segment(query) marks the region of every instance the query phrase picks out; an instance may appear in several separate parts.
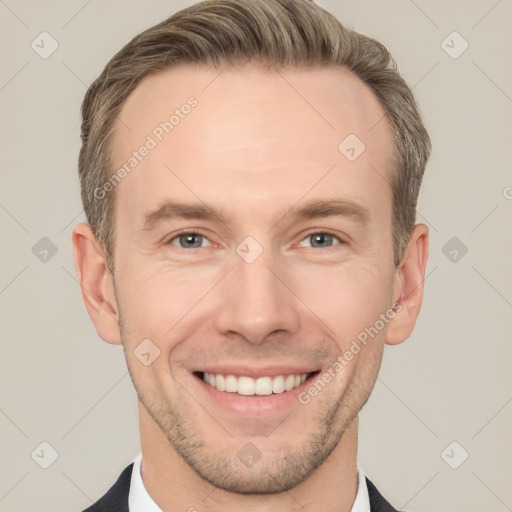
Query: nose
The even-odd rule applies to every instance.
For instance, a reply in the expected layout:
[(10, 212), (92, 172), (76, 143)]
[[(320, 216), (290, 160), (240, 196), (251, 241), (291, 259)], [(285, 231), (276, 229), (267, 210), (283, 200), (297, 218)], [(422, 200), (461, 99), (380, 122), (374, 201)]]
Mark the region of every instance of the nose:
[(216, 327), (221, 334), (226, 336), (241, 335), (248, 342), (252, 344), (263, 344), (270, 334), (279, 333), (283, 335), (296, 333), (299, 327), (299, 316), (300, 300), (293, 294), (293, 283), (289, 282), (290, 278), (283, 265), (279, 266), (265, 250), (256, 260), (250, 263), (237, 255), (234, 259), (234, 267), (218, 291), (219, 305), (215, 321)]

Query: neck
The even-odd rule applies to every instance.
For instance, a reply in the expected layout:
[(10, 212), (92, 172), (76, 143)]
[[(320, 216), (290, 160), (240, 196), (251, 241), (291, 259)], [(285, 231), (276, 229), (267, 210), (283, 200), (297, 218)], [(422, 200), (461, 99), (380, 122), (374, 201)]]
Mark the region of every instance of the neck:
[(174, 449), (143, 406), (139, 402), (139, 416), (142, 456), (141, 474), (144, 486), (154, 502), (163, 510), (179, 510), (209, 512), (219, 511), (232, 512), (243, 510), (263, 512), (278, 510), (285, 512), (295, 512), (301, 510), (316, 512), (331, 510), (342, 512), (350, 512), (357, 493), (357, 472), (356, 468), (358, 416), (354, 418), (345, 431), (338, 444), (326, 460), (303, 482), (286, 492), (271, 494), (241, 494), (229, 492), (215, 487), (201, 478)]

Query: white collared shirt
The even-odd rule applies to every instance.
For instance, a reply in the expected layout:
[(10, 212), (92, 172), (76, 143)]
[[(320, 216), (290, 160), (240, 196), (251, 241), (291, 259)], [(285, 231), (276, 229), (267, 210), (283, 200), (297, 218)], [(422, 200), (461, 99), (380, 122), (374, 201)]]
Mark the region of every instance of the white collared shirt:
[[(141, 475), (141, 466), (142, 454), (140, 453), (133, 461), (134, 466), (132, 471), (129, 495), (129, 512), (163, 512), (151, 498), (144, 486)], [(370, 508), (368, 491), (366, 483), (365, 475), (361, 467), (357, 463), (358, 487), (356, 497), (351, 512), (370, 512)]]

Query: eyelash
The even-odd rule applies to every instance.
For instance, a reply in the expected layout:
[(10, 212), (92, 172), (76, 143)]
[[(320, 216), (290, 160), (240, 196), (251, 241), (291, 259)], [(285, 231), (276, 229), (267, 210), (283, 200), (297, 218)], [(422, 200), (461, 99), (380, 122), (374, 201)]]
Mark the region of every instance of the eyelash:
[[(312, 231), (306, 234), (301, 240), (301, 242), (311, 236), (317, 234), (325, 234), (329, 235), (338, 240), (339, 245), (347, 243), (339, 235), (332, 231), (327, 229), (319, 230)], [(185, 229), (178, 232), (170, 239), (164, 245), (172, 245), (171, 242), (179, 238), (180, 236), (187, 235), (201, 236), (201, 237), (205, 238), (211, 242), (207, 236), (199, 232), (195, 231), (190, 231)], [(335, 245), (325, 248), (330, 250)], [(180, 249), (189, 250), (181, 247), (179, 247)]]

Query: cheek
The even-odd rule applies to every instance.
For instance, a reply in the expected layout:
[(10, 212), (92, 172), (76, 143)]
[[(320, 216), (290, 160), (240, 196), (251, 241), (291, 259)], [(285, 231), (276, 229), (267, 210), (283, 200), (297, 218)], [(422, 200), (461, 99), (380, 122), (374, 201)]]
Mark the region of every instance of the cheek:
[(328, 335), (336, 339), (341, 350), (360, 334), (364, 329), (373, 325), (390, 306), (390, 299), (392, 292), (393, 274), (387, 269), (376, 266), (375, 261), (368, 261), (348, 262), (337, 267), (312, 268), (302, 273), (300, 278), (295, 281), (297, 293), (314, 314), (315, 318), (322, 320), (327, 325)]
[(195, 311), (199, 311), (198, 305), (215, 283), (218, 278), (218, 269), (186, 269), (168, 268), (164, 265), (159, 264), (155, 265), (144, 261), (137, 264), (133, 264), (120, 269), (116, 282), (119, 306), (123, 316), (123, 322), (131, 340), (149, 338), (154, 340), (160, 346), (162, 351), (168, 351), (173, 348), (168, 346), (179, 334), (191, 320)]

